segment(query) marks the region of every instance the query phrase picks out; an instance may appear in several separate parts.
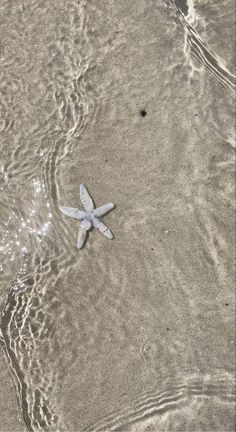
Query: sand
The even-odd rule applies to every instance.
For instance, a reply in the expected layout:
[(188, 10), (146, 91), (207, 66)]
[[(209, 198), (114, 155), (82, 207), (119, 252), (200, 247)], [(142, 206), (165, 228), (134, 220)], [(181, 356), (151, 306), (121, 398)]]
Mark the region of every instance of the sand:
[[(210, 1), (195, 5), (194, 27), (219, 62), (203, 65), (199, 59), (200, 48), (190, 50), (186, 40), (193, 24), (190, 18), (178, 17), (175, 5), (161, 1), (82, 2), (59, 0), (56, 5), (46, 1), (22, 6), (4, 2), (4, 43), (7, 48), (5, 76), (11, 83), (2, 90), (4, 122), (2, 140), (2, 183), (0, 208), (2, 219), (3, 275), (1, 312), (2, 350), (5, 360), (1, 361), (0, 388), (4, 388), (0, 401), (0, 411), (4, 406), (4, 415), (0, 420), (0, 431), (34, 430), (60, 430), (74, 432), (106, 431), (229, 432), (234, 430), (234, 375), (235, 365), (234, 342), (235, 307), (233, 266), (234, 260), (234, 80), (231, 76), (233, 60), (233, 1), (224, 1), (224, 15)], [(83, 251), (75, 250), (79, 223), (61, 215), (57, 206), (80, 207), (79, 184), (86, 183), (97, 205), (113, 201), (117, 206), (104, 220), (116, 236), (111, 242), (93, 230)], [(227, 26), (227, 36), (223, 42), (218, 29)]]

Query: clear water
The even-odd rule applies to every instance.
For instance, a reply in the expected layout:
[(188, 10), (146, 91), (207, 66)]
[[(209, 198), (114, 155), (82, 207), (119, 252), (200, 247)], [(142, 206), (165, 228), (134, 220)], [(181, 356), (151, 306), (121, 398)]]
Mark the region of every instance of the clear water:
[[(234, 431), (234, 315), (235, 311), (233, 261), (234, 257), (234, 96), (235, 88), (234, 65), (234, 2), (230, 0), (117, 1), (39, 0), (15, 2), (3, 0), (0, 5), (1, 26), (0, 31), (0, 111), (1, 148), (0, 169), (0, 313), (1, 370), (0, 377), (0, 431), (135, 431), (214, 431)], [(117, 207), (105, 220), (116, 236), (112, 243), (96, 232), (92, 232), (83, 251), (76, 250), (78, 222), (62, 216), (58, 210), (59, 205), (80, 207), (79, 184), (86, 183), (97, 204), (114, 201)]]

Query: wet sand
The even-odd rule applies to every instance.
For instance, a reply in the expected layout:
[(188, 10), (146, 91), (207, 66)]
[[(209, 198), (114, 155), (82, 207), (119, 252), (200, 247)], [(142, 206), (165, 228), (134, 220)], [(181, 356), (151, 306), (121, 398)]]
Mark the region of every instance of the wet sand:
[[(232, 2), (226, 1), (223, 18), (209, 0), (204, 8), (195, 3), (194, 18), (182, 15), (174, 3), (130, 1), (85, 4), (61, 0), (55, 7), (46, 2), (6, 11), (8, 2), (2, 7), (5, 14), (4, 40), (9, 49), (4, 72), (12, 85), (2, 89), (4, 122), (1, 146), (3, 153), (1, 182), (2, 248), (1, 319), (2, 345), (5, 362), (1, 361), (0, 388), (5, 388), (0, 403), (5, 415), (0, 421), (0, 431), (22, 431), (24, 422), (28, 430), (99, 431), (196, 431), (233, 431), (235, 419), (234, 402), (234, 321), (235, 309), (233, 265), (234, 257), (234, 80), (232, 76)], [(114, 241), (109, 241), (93, 230), (83, 251), (75, 250), (79, 223), (60, 215), (58, 205), (80, 207), (79, 184), (86, 183), (97, 205), (113, 201), (117, 207), (104, 220), (115, 234)], [(219, 56), (213, 62), (189, 26), (194, 26), (213, 56), (219, 47)], [(227, 24), (227, 44), (217, 37), (220, 21)], [(17, 49), (21, 50), (22, 60), (17, 60)], [(212, 28), (208, 41), (208, 20)], [(8, 362), (12, 377), (5, 371)]]

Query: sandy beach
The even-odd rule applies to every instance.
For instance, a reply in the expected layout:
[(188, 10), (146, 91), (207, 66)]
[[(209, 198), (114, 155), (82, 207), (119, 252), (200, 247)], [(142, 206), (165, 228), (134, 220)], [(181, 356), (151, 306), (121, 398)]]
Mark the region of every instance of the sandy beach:
[[(71, 0), (59, 0), (53, 3), (46, 0), (15, 3), (4, 1), (0, 7), (2, 19), (1, 97), (0, 249), (1, 253), (0, 314), (0, 432), (36, 431), (95, 432), (121, 431), (126, 432), (232, 432), (235, 428), (235, 333), (234, 251), (235, 243), (234, 149), (235, 145), (234, 112), (234, 3), (230, 0), (223, 0), (224, 7), (209, 1), (169, 2), (156, 0), (90, 2)], [(76, 250), (79, 222), (61, 215), (59, 206), (82, 208), (78, 190), (81, 183), (86, 184), (97, 206), (113, 201), (117, 207), (103, 219), (115, 235), (111, 242), (95, 230), (90, 232), (85, 247), (80, 251)]]

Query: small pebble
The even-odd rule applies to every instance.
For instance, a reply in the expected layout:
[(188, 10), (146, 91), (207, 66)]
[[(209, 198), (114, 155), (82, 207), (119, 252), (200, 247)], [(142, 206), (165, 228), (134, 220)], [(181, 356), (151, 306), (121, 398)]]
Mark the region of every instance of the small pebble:
[(140, 113), (141, 116), (144, 117), (146, 116), (147, 112), (145, 110), (141, 110)]

